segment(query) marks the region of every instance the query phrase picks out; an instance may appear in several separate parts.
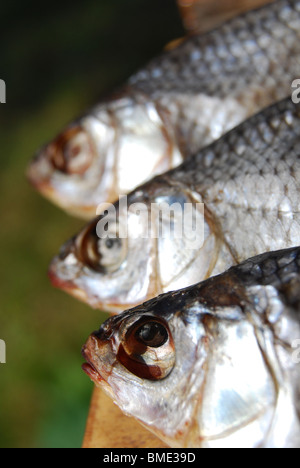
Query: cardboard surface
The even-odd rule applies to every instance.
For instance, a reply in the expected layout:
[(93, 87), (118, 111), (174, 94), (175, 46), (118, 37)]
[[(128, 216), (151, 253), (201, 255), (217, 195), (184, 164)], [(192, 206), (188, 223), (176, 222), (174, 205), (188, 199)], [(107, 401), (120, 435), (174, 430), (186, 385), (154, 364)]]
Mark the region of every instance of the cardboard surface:
[(132, 418), (126, 417), (104, 392), (95, 386), (92, 398), (83, 444), (83, 448), (166, 448), (166, 445)]

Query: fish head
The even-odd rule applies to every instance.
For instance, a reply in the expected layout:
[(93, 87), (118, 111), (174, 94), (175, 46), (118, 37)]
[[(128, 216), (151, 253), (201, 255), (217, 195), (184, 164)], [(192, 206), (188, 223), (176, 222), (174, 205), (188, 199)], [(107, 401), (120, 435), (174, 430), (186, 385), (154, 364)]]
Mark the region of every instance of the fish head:
[(127, 196), (121, 197), (119, 201), (113, 205), (108, 205), (101, 215), (91, 222), (76, 236), (64, 245), (59, 255), (55, 257), (50, 267), (50, 277), (54, 286), (64, 290), (94, 307), (108, 312), (115, 313), (131, 308), (162, 293), (192, 284), (209, 275), (214, 257), (212, 253), (216, 240), (204, 215), (203, 206), (198, 197), (188, 189), (166, 186), (159, 177)]
[(131, 306), (144, 301), (150, 294), (151, 298), (156, 292), (150, 291), (153, 281), (149, 280), (153, 274), (152, 244), (149, 239), (140, 235), (146, 227), (143, 223), (144, 219), (129, 208), (126, 195), (113, 205), (107, 204), (107, 210), (90, 222), (85, 227), (79, 234), (67, 242), (61, 249), (59, 255), (55, 257), (51, 263), (49, 271), (50, 280), (55, 287), (63, 290), (95, 308), (114, 313), (118, 313), (124, 309), (123, 304)]
[[(88, 219), (93, 217), (96, 213), (93, 200), (94, 194), (104, 175), (106, 160), (107, 147), (105, 141), (110, 139), (107, 125), (103, 124), (97, 119), (93, 117), (88, 117), (70, 125), (51, 142), (47, 144), (39, 150), (28, 168), (27, 176), (32, 185), (43, 195), (61, 208), (73, 215)], [(104, 192), (106, 188), (102, 187)]]
[(57, 205), (71, 214), (87, 219), (95, 218), (98, 205), (106, 202), (110, 203), (118, 199), (119, 195), (126, 194), (148, 179), (171, 168), (182, 161), (181, 153), (174, 145), (171, 129), (167, 130), (168, 125), (154, 104), (147, 99), (138, 95), (132, 97), (121, 94), (118, 98), (114, 97), (96, 106), (71, 124), (52, 141), (39, 150), (28, 168), (28, 179), (37, 190)]
[[(122, 410), (126, 414), (136, 418), (162, 439), (170, 426), (174, 427), (171, 415), (181, 416), (188, 404), (184, 400), (179, 401), (178, 396), (185, 392), (186, 383), (194, 363), (194, 355), (193, 334), (189, 334), (179, 319), (175, 316), (171, 319), (157, 314), (151, 310), (145, 314), (139, 310), (112, 317), (105, 323), (101, 329), (90, 336), (82, 350), (86, 362), (82, 368), (95, 384), (104, 390)], [(187, 360), (183, 363), (180, 352), (177, 356), (173, 336), (185, 348)], [(180, 441), (182, 436), (176, 427), (176, 437)]]
[[(210, 279), (201, 285), (163, 295), (143, 305), (108, 319), (97, 332), (91, 334), (82, 350), (86, 362), (82, 368), (95, 384), (100, 387), (108, 394), (124, 413), (135, 418), (165, 442), (172, 447), (202, 447), (206, 448), (231, 447), (258, 447), (274, 443), (277, 436), (285, 440), (291, 415), (288, 392), (284, 387), (282, 369), (278, 362), (273, 326), (268, 324), (261, 306), (269, 313), (273, 308), (278, 312), (278, 297), (274, 302), (274, 289), (268, 290), (269, 286), (258, 286), (254, 296), (239, 284), (239, 276), (234, 277), (230, 275)], [(276, 424), (279, 431), (272, 441)], [(285, 423), (277, 424), (279, 415)]]

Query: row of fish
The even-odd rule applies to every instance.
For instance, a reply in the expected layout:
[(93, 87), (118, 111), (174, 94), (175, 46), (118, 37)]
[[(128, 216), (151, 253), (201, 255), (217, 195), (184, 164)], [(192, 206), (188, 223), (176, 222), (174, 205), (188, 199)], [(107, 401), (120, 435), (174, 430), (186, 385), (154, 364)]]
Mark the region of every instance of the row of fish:
[[(102, 299), (120, 288), (114, 300), (122, 299), (122, 289), (132, 280), (131, 289), (140, 285), (130, 272), (137, 271), (141, 281), (141, 264), (146, 266), (154, 257), (160, 276), (164, 266), (176, 283), (166, 284), (166, 290), (194, 283), (197, 277), (214, 277), (199, 285), (166, 294), (143, 305), (109, 319), (99, 331), (91, 335), (82, 352), (87, 362), (84, 369), (94, 382), (105, 390), (125, 413), (136, 418), (172, 447), (300, 447), (300, 396), (299, 361), (293, 361), (293, 343), (300, 343), (300, 248), (264, 254), (237, 266), (220, 276), (214, 276), (231, 264), (238, 263), (251, 254), (300, 244), (299, 208), (300, 158), (300, 108), (288, 98), (247, 121), (210, 148), (202, 151), (203, 170), (193, 177), (193, 169), (185, 179), (177, 176), (179, 169), (163, 177), (168, 191), (175, 187), (174, 197), (182, 197), (199, 183), (209, 220), (205, 243), (199, 251), (187, 250), (170, 239), (158, 239), (162, 248), (147, 249), (132, 238), (132, 252), (118, 274), (119, 280), (111, 284), (112, 273), (93, 272), (93, 281), (89, 278), (90, 270), (82, 264), (74, 276), (77, 266), (74, 257), (76, 238), (53, 265), (54, 270), (66, 274), (70, 266), (73, 286), (78, 283), (80, 292), (89, 292), (85, 300), (99, 301), (112, 310)], [(237, 164), (236, 140), (245, 148), (236, 173), (228, 170)], [(95, 235), (94, 231), (88, 231), (88, 237), (77, 248), (87, 248)], [(151, 283), (152, 278), (145, 276), (151, 287), (161, 283), (161, 276)], [(252, 146), (247, 146), (242, 137), (249, 135)], [(174, 257), (179, 263), (178, 275), (173, 261)], [(217, 170), (223, 175), (219, 182)], [(217, 211), (217, 223), (212, 224)], [(214, 155), (219, 163), (213, 165)], [(209, 161), (207, 174), (205, 161)], [(99, 279), (105, 275), (106, 282)], [(182, 185), (183, 180), (191, 182)]]
[[(233, 19), (211, 32), (188, 38), (175, 48), (164, 53), (136, 74), (119, 90), (71, 124), (64, 132), (40, 151), (30, 166), (29, 178), (40, 191), (70, 213), (91, 219), (84, 229), (65, 244), (50, 266), (49, 274), (53, 284), (93, 307), (116, 314), (90, 337), (82, 352), (87, 362), (83, 368), (94, 382), (106, 391), (125, 413), (135, 417), (172, 447), (209, 447), (224, 446), (277, 447), (300, 446), (299, 409), (299, 368), (292, 358), (293, 342), (300, 337), (299, 303), (300, 187), (300, 106), (291, 101), (291, 85), (300, 70), (300, 0), (278, 0), (265, 7)], [(150, 220), (132, 206), (150, 208), (163, 203), (167, 207), (192, 205), (193, 220), (200, 214), (203, 218), (203, 233), (195, 244), (184, 228), (185, 218), (179, 218), (184, 235), (177, 239), (171, 231), (165, 236), (142, 236)], [(101, 210), (102, 203), (113, 202), (116, 219), (104, 238), (99, 236), (99, 226), (108, 214)], [(160, 211), (157, 232), (169, 221)], [(126, 227), (127, 236), (118, 235)], [(116, 201), (120, 194), (127, 196)]]

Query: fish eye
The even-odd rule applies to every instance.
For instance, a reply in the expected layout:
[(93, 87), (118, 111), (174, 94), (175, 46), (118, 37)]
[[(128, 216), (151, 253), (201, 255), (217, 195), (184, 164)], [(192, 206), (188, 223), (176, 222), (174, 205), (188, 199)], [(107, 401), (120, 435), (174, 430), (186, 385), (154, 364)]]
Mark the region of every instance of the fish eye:
[(116, 236), (111, 238), (109, 231), (106, 237), (100, 238), (97, 234), (97, 223), (95, 220), (76, 240), (76, 252), (77, 256), (82, 263), (95, 271), (103, 274), (108, 273), (112, 273), (118, 270), (126, 258), (127, 254), (127, 244), (126, 239), (122, 239)]
[(157, 348), (165, 344), (168, 339), (168, 332), (165, 327), (161, 324), (157, 322), (150, 322), (143, 325), (136, 331), (135, 335), (137, 340), (149, 347)]
[(135, 323), (123, 334), (119, 348), (118, 355), (119, 362), (133, 374), (141, 378), (152, 380), (160, 380), (168, 376), (172, 370), (175, 364), (175, 348), (172, 335), (166, 322), (158, 318), (150, 317), (143, 317)]
[(88, 133), (80, 126), (75, 126), (68, 129), (57, 137), (53, 143), (49, 145), (47, 151), (50, 157), (53, 167), (59, 171), (66, 174), (84, 174), (91, 165), (96, 154), (96, 149), (92, 140)]
[(104, 239), (99, 239), (98, 245), (98, 249), (100, 253), (101, 258), (101, 262), (102, 268), (109, 272), (113, 272), (117, 270), (121, 265), (125, 259), (126, 253), (125, 240), (118, 238), (109, 238)]

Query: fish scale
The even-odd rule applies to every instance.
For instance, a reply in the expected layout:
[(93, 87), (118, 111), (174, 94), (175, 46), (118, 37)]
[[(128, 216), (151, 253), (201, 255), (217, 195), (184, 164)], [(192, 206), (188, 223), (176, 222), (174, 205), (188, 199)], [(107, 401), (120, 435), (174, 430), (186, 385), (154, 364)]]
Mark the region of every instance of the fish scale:
[[(139, 73), (131, 78), (129, 82), (134, 88), (152, 97), (162, 108), (167, 110), (171, 104), (173, 109), (172, 122), (180, 135), (184, 135), (184, 151), (188, 154), (198, 149), (200, 136), (205, 146), (240, 121), (234, 119), (234, 114), (240, 110), (239, 106), (253, 110), (259, 101), (262, 106), (282, 98), (288, 93), (291, 83), (287, 83), (286, 78), (292, 75), (296, 78), (299, 71), (299, 59), (296, 52), (299, 46), (300, 21), (295, 16), (295, 11), (300, 12), (300, 1), (278, 1), (271, 5), (232, 20), (213, 31), (186, 41), (182, 45), (151, 63)], [(197, 114), (203, 106), (206, 119), (213, 120), (217, 115), (216, 107), (226, 98), (230, 98), (226, 109), (221, 108), (223, 118), (217, 132), (206, 128)], [(251, 29), (251, 39), (247, 32)], [(250, 111), (243, 116), (250, 116)], [(194, 99), (198, 95), (199, 102)], [(280, 66), (277, 65), (280, 56)], [(228, 120), (223, 117), (227, 114)], [(295, 58), (290, 60), (292, 54)]]
[[(263, 171), (269, 174), (271, 169), (274, 171), (283, 164), (291, 169), (297, 166), (300, 142), (300, 128), (299, 124), (300, 112), (300, 107), (292, 102), (292, 98), (288, 98), (249, 119), (217, 142), (209, 146), (185, 162), (178, 168), (162, 176), (160, 180), (171, 180), (186, 185), (190, 183), (196, 191), (201, 185), (201, 194), (209, 189), (214, 183), (220, 179), (220, 171), (222, 175), (222, 181), (228, 181), (240, 176), (248, 174), (249, 166), (256, 168), (258, 172)], [(234, 168), (235, 173), (227, 173), (227, 168)], [(202, 163), (206, 168), (201, 171)]]
[[(300, 12), (300, 4), (299, 0), (290, 1), (284, 0), (275, 2), (271, 5), (236, 18), (224, 24), (214, 31), (185, 40), (180, 46), (164, 54), (135, 75), (129, 80), (130, 84), (146, 94), (151, 94), (154, 98), (171, 90), (187, 94), (204, 93), (211, 96), (226, 97), (231, 94), (228, 89), (236, 95), (245, 89), (244, 79), (248, 80), (253, 85), (263, 82), (264, 86), (268, 91), (268, 78), (273, 82), (285, 67), (291, 72), (290, 66), (297, 67), (298, 60), (297, 56), (291, 65), (289, 58), (290, 53), (295, 55), (296, 40), (299, 36), (299, 29), (300, 19), (295, 15), (295, 11)], [(235, 76), (231, 75), (232, 70), (236, 71), (237, 65), (239, 69), (239, 74)], [(277, 61), (278, 55), (283, 59), (279, 67)], [(268, 67), (262, 71), (260, 67), (264, 64)], [(274, 42), (274, 38), (281, 39), (280, 43)], [(278, 76), (281, 83), (285, 79)], [(269, 71), (269, 75), (265, 76), (265, 71)], [(283, 14), (288, 11), (288, 15)], [(216, 71), (216, 62), (218, 66)], [(297, 76), (296, 68), (294, 70)]]

